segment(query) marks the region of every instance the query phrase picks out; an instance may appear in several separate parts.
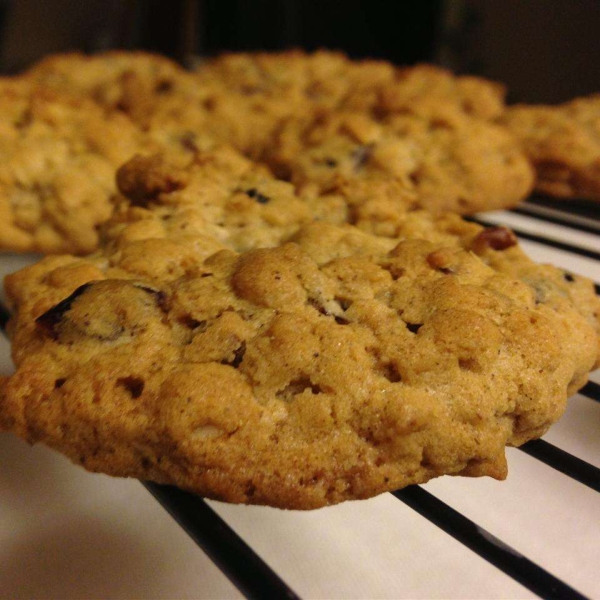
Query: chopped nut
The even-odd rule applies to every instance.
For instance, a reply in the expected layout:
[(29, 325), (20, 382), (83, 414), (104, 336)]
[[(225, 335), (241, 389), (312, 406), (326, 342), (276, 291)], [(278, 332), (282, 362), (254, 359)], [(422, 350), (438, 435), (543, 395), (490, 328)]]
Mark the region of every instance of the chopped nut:
[(438, 250), (430, 253), (426, 258), (427, 262), (431, 267), (444, 273), (449, 274), (453, 272), (451, 268), (453, 258), (452, 254), (445, 250)]
[(481, 253), (488, 248), (499, 251), (504, 250), (517, 244), (518, 242), (517, 238), (513, 232), (506, 227), (499, 226), (484, 229), (473, 241), (472, 248), (475, 253)]

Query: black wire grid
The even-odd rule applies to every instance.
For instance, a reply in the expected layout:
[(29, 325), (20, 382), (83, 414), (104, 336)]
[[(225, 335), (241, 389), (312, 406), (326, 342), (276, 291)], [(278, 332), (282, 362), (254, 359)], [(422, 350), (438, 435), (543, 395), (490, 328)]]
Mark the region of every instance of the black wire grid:
[[(145, 486), (151, 493), (239, 590), (246, 598), (300, 598), (282, 579), (202, 498), (173, 487), (145, 481)], [(397, 499), (531, 591), (543, 598), (556, 599), (581, 599), (585, 596), (421, 487), (414, 485), (391, 493)], [(569, 204), (569, 213), (561, 206), (543, 199), (533, 199), (510, 212), (578, 231), (600, 235), (600, 215), (597, 209), (585, 203)], [(543, 440), (535, 440), (521, 446), (520, 450), (593, 490), (600, 493), (600, 469)], [(552, 238), (511, 227), (520, 238), (600, 261), (600, 253)], [(579, 393), (591, 401), (600, 402), (600, 385), (590, 381)], [(9, 311), (0, 302), (0, 328), (4, 330), (9, 317)], [(478, 222), (488, 226), (493, 223), (477, 218)], [(596, 281), (597, 294), (600, 286)]]

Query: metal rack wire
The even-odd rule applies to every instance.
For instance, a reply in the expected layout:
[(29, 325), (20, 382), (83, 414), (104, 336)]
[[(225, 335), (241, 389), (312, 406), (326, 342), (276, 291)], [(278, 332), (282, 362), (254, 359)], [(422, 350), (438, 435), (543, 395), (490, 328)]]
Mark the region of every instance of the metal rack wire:
[[(175, 488), (147, 482), (144, 485), (242, 593), (247, 598), (296, 598), (300, 597), (266, 561), (203, 499)], [(421, 486), (413, 486), (392, 493), (394, 497), (533, 593), (544, 598), (586, 598), (571, 583), (550, 572)], [(507, 222), (522, 240), (566, 253), (565, 258), (576, 256), (600, 265), (600, 214), (597, 208), (585, 203), (576, 203), (568, 213), (565, 207), (537, 198), (511, 211), (486, 214), (479, 222), (489, 225)], [(600, 468), (545, 440), (537, 440), (521, 446), (521, 451), (595, 492), (600, 492)], [(600, 403), (600, 384), (591, 380), (579, 393), (589, 402)], [(4, 331), (9, 315), (8, 310), (0, 303), (0, 326)], [(595, 273), (582, 273), (593, 277)], [(596, 277), (597, 292), (599, 287)]]

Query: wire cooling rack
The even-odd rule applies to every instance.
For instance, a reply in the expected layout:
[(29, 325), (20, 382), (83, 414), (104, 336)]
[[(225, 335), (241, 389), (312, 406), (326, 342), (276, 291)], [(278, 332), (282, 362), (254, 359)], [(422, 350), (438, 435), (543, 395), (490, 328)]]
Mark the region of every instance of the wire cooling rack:
[[(597, 558), (600, 548), (600, 374), (596, 371), (589, 382), (571, 401), (563, 419), (542, 439), (509, 451), (509, 477), (506, 482), (445, 477), (372, 499), (304, 513), (257, 507), (238, 507), (205, 500), (175, 488), (149, 483), (143, 484), (236, 587), (216, 587), (206, 578), (187, 588), (188, 597), (243, 595), (248, 598), (349, 597), (440, 598), (587, 598), (600, 597)], [(485, 224), (506, 224), (516, 232), (529, 256), (540, 262), (550, 262), (593, 279), (599, 292), (600, 272), (600, 209), (586, 202), (558, 203), (535, 197), (514, 210), (486, 213), (476, 220)], [(11, 590), (31, 590), (30, 597), (41, 593), (0, 573), (0, 596), (3, 583)], [(111, 596), (100, 583), (87, 590), (89, 595)], [(9, 315), (4, 305), (0, 305), (0, 324), (3, 330)], [(9, 273), (16, 260), (7, 256), (1, 270)], [(181, 535), (175, 524), (165, 530), (167, 536)], [(150, 595), (168, 597), (168, 590)], [(48, 572), (49, 579), (63, 574)], [(7, 564), (0, 552), (0, 564)]]

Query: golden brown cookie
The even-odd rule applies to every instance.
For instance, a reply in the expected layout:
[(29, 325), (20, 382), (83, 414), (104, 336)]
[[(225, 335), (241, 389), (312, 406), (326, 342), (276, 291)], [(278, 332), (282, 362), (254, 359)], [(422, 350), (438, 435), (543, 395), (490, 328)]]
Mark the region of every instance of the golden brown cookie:
[(472, 76), (456, 76), (444, 69), (433, 65), (421, 65), (399, 68), (384, 60), (352, 60), (342, 53), (322, 50), (312, 53), (293, 50), (280, 53), (240, 53), (226, 54), (201, 64), (197, 73), (202, 82), (218, 82), (225, 85), (230, 93), (246, 97), (255, 110), (283, 115), (297, 115), (308, 106), (329, 110), (363, 110), (382, 117), (392, 114), (423, 99), (448, 104), (476, 118), (491, 119), (500, 115), (504, 108), (504, 88), (500, 84)]
[(527, 196), (533, 184), (533, 173), (516, 140), (500, 126), (470, 117), (448, 105), (422, 102), (378, 122), (363, 113), (334, 113), (289, 121), (279, 132), (272, 148), (267, 149), (265, 159), (277, 174), (301, 186), (317, 185), (319, 189), (325, 191), (342, 182), (352, 183), (358, 180), (388, 182), (401, 185), (407, 194), (413, 194), (419, 206), (436, 211), (450, 210), (467, 214), (485, 210), (515, 205)]
[[(301, 198), (244, 159), (227, 151), (197, 156), (184, 168), (157, 158), (136, 159), (119, 172), (119, 187), (128, 200), (105, 227), (103, 249), (91, 258), (51, 257), (6, 278), (6, 288), (15, 315), (10, 325), (16, 371), (0, 391), (0, 426), (34, 442), (43, 441), (90, 470), (169, 483), (221, 500), (306, 509), (372, 495), (444, 474), (506, 476), (505, 446), (538, 437), (562, 414), (567, 396), (581, 386), (598, 358), (598, 302), (591, 283), (583, 278), (561, 278), (561, 271), (533, 265), (518, 249), (514, 235), (501, 228), (487, 230), (453, 216), (434, 217), (421, 210), (397, 225), (397, 238), (375, 236), (348, 225), (323, 222), (303, 223)], [(258, 229), (273, 232), (270, 237), (255, 238)]]
[(288, 239), (301, 226), (314, 220), (335, 225), (350, 224), (366, 232), (389, 238), (420, 237), (433, 241), (457, 243), (456, 238), (478, 229), (452, 214), (432, 214), (420, 208), (414, 196), (399, 183), (385, 179), (360, 179), (350, 183), (342, 182), (322, 191), (312, 184), (298, 191), (289, 183), (274, 178), (267, 169), (249, 160), (226, 145), (194, 154), (159, 155), (133, 158), (117, 172), (117, 181), (122, 197), (116, 201), (118, 208), (103, 230), (103, 244), (113, 244), (151, 237), (187, 239), (198, 235), (215, 239), (240, 252), (256, 247), (277, 245)]
[[(110, 215), (114, 168), (136, 153), (148, 154), (161, 149), (180, 155), (184, 163), (190, 154), (212, 150), (225, 142), (251, 157), (266, 159), (279, 170), (289, 171), (288, 154), (294, 154), (294, 181), (303, 185), (305, 199), (319, 197), (311, 206), (317, 218), (324, 213), (347, 211), (342, 220), (361, 225), (370, 219), (372, 232), (393, 235), (393, 211), (405, 212), (405, 205), (470, 212), (514, 203), (525, 193), (527, 176), (505, 142), (479, 122), (472, 125), (473, 134), (454, 144), (449, 157), (447, 141), (435, 139), (424, 130), (434, 127), (429, 122), (423, 127), (399, 125), (408, 141), (398, 156), (384, 140), (378, 141), (371, 156), (371, 143), (355, 145), (329, 124), (325, 129), (332, 137), (324, 141), (325, 149), (308, 147), (295, 156), (294, 130), (317, 115), (347, 107), (360, 111), (366, 123), (369, 113), (386, 122), (376, 126), (390, 131), (391, 123), (407, 123), (410, 103), (440, 111), (480, 114), (459, 90), (475, 85), (431, 66), (399, 70), (384, 61), (352, 61), (340, 53), (322, 51), (311, 54), (296, 51), (279, 54), (228, 55), (211, 62), (193, 75), (165, 58), (141, 52), (109, 52), (93, 56), (74, 53), (54, 56), (41, 61), (19, 78), (0, 83), (4, 115), (0, 143), (6, 158), (1, 178), (3, 227), (2, 248), (23, 251), (88, 253), (96, 247), (98, 225)], [(322, 170), (314, 162), (332, 144), (340, 167)], [(409, 158), (416, 168), (401, 163), (416, 147), (416, 155)], [(346, 120), (344, 116), (331, 113), (328, 121)], [(498, 179), (502, 179), (502, 192), (498, 191)], [(478, 90), (478, 99), (487, 96)]]
[(98, 240), (97, 227), (110, 216), (112, 210), (111, 195), (115, 193), (114, 176), (116, 168), (136, 152), (150, 151), (152, 147), (137, 128), (124, 116), (116, 113), (107, 114), (92, 101), (63, 96), (56, 92), (38, 88), (25, 79), (5, 80), (0, 85), (0, 249), (49, 253), (60, 252), (87, 253), (96, 248)]
[(244, 151), (251, 151), (259, 137), (258, 131), (266, 131), (266, 120), (272, 120), (270, 115), (258, 115), (252, 120), (246, 103), (229, 91), (224, 80), (201, 81), (175, 63), (161, 56), (143, 52), (112, 51), (93, 55), (70, 53), (52, 56), (36, 64), (24, 76), (44, 87), (55, 89), (78, 98), (82, 97), (93, 100), (108, 110), (116, 110), (124, 113), (156, 141), (169, 145), (180, 140), (191, 150), (196, 147), (205, 150), (209, 148), (213, 137), (232, 144)]
[(516, 135), (522, 144), (524, 150), (535, 167), (537, 176), (536, 187), (541, 192), (559, 197), (600, 200), (600, 95), (591, 95), (556, 106), (532, 105), (517, 105), (509, 108), (502, 119), (503, 123)]
[(89, 253), (96, 248), (98, 240), (97, 229), (111, 214), (116, 168), (136, 154), (149, 154), (161, 149), (183, 160), (200, 149), (206, 150), (216, 147), (214, 137), (207, 130), (208, 111), (200, 104), (184, 118), (177, 107), (191, 105), (190, 98), (207, 98), (192, 77), (167, 59), (144, 53), (111, 52), (94, 56), (76, 54), (57, 55), (40, 62), (23, 76), (0, 81), (0, 100), (3, 108), (0, 126), (0, 149), (5, 159), (0, 171), (0, 212), (4, 216), (0, 244), (1, 249), (21, 251)]
[(470, 116), (487, 120), (494, 119), (502, 114), (505, 107), (504, 103), (505, 89), (503, 85), (483, 78), (472, 76), (458, 76), (447, 70), (430, 64), (420, 64), (415, 66), (398, 69), (394, 81), (381, 87), (377, 103), (374, 107), (375, 113), (385, 116), (403, 111), (406, 106), (411, 106), (422, 101), (432, 101), (444, 104), (448, 104)]
[(503, 112), (504, 104), (504, 89), (498, 84), (474, 77), (457, 77), (445, 70), (432, 65), (398, 68), (386, 61), (368, 60), (353, 61), (342, 53), (321, 50), (313, 53), (294, 50), (280, 53), (242, 53), (226, 54), (201, 64), (197, 72), (198, 79), (204, 89), (218, 89), (225, 92), (215, 96), (211, 106), (220, 110), (222, 114), (238, 112), (238, 129), (235, 136), (225, 138), (247, 155), (256, 158), (271, 154), (271, 142), (281, 125), (289, 119), (322, 112), (354, 111), (363, 112), (379, 119), (401, 112), (406, 108), (424, 102), (449, 106), (462, 113), (483, 119), (493, 119)]
[(72, 96), (92, 99), (107, 109), (123, 111), (135, 118), (142, 118), (162, 96), (172, 94), (174, 89), (182, 85), (187, 73), (175, 63), (165, 57), (145, 52), (111, 51), (93, 55), (76, 52), (52, 55), (38, 62), (23, 75), (39, 85)]

